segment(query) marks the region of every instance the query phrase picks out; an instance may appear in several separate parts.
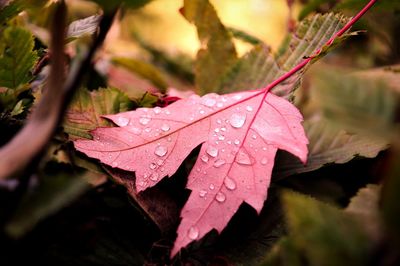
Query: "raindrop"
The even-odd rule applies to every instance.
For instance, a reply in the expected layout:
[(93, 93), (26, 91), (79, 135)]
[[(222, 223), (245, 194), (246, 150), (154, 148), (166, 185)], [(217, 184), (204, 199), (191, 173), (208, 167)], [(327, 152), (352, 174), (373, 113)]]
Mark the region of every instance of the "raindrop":
[(252, 139), (256, 139), (257, 137), (254, 133), (252, 136)]
[(151, 163), (149, 167), (150, 167), (150, 169), (154, 170), (155, 168), (156, 170), (157, 166), (155, 163)]
[(232, 97), (234, 98), (232, 99), (239, 100), (243, 97), (242, 96), (238, 94)]
[(220, 130), (219, 128), (215, 128), (214, 132), (218, 133)]
[(202, 103), (204, 103), (202, 104), (209, 107), (213, 107), (216, 103), (216, 100), (213, 98), (205, 98)]
[(137, 128), (133, 127), (135, 128), (130, 128), (129, 131), (136, 135), (140, 135), (142, 132), (143, 131), (139, 128)]
[(139, 123), (143, 125), (147, 125), (151, 120), (151, 118), (149, 117), (142, 117), (139, 119)]
[(165, 110), (165, 114), (170, 115), (171, 114), (169, 110)]
[(157, 163), (157, 165), (161, 166), (163, 164), (163, 160), (158, 160)]
[(268, 149), (265, 147), (262, 148), (264, 152), (265, 151)]
[(127, 126), (129, 122), (129, 119), (124, 117), (118, 117), (118, 125), (121, 126)]
[(217, 102), (217, 107), (219, 108), (223, 107), (223, 103), (219, 102), (218, 104)]
[(218, 168), (225, 164), (225, 160), (221, 159), (219, 159), (214, 162), (214, 167)]
[(226, 199), (225, 193), (224, 195), (222, 192), (218, 192), (216, 195), (215, 199), (217, 199), (215, 200), (221, 203), (225, 201)]
[(225, 132), (227, 130), (225, 129), (227, 128), (223, 127), (222, 126), (221, 131)]
[(118, 163), (114, 161), (113, 163), (112, 161), (112, 166), (115, 167), (119, 166), (118, 165)]
[(161, 130), (165, 132), (169, 131), (170, 130), (170, 126), (166, 124), (164, 124), (161, 126)]
[(246, 114), (234, 113), (231, 117), (229, 123), (230, 121), (231, 126), (235, 128), (241, 128), (244, 124), (246, 120)]
[(261, 164), (264, 165), (268, 163), (268, 160), (265, 156), (263, 159), (262, 157)]
[(158, 146), (155, 148), (155, 152), (154, 152), (156, 155), (161, 157), (167, 154), (168, 150), (167, 147), (163, 146)]
[(227, 189), (232, 190), (236, 189), (236, 183), (233, 179), (228, 176), (227, 176), (224, 181), (224, 185), (225, 185)]
[(199, 232), (198, 228), (193, 226), (192, 228), (191, 226), (188, 232), (188, 237), (192, 240), (196, 240), (198, 237), (199, 236)]
[(241, 144), (240, 143), (240, 142), (237, 138), (235, 141), (234, 139), (234, 144), (237, 145)]
[(248, 106), (247, 105), (246, 110), (250, 112), (253, 111), (253, 107), (252, 106)]
[(199, 112), (200, 114), (204, 114), (206, 112), (204, 110), (200, 110)]
[(232, 144), (232, 141), (228, 140), (227, 143), (227, 144), (231, 145), (229, 144)]
[(161, 108), (159, 107), (155, 107), (153, 110), (155, 114), (160, 114), (161, 112)]
[(206, 163), (207, 163), (209, 159), (207, 155), (203, 155), (202, 157), (201, 155), (201, 160)]
[(199, 196), (203, 198), (204, 197), (206, 196), (207, 192), (206, 190), (200, 190), (199, 195)]
[(218, 149), (214, 148), (216, 147), (210, 146), (208, 147), (206, 152), (212, 157), (216, 157), (218, 154)]
[(224, 140), (226, 138), (222, 135), (221, 135), (217, 138), (220, 140)]
[(147, 127), (147, 129), (146, 127), (144, 131), (148, 133), (152, 130), (150, 127)]
[(158, 173), (154, 173), (150, 176), (150, 180), (155, 181), (157, 181), (159, 177)]
[(251, 159), (247, 153), (241, 151), (237, 154), (236, 158), (236, 162), (243, 165), (251, 165), (252, 163)]
[(167, 139), (168, 142), (171, 142), (172, 140), (171, 136), (170, 138), (169, 136)]
[(214, 184), (210, 184), (209, 187), (210, 190), (214, 190), (215, 187)]
[(221, 124), (222, 122), (219, 118), (217, 121), (218, 124)]

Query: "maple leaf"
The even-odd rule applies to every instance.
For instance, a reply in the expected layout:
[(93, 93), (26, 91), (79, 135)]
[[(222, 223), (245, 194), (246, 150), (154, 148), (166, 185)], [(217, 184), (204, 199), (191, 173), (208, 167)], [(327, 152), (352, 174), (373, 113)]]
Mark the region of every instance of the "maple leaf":
[(165, 176), (172, 176), (183, 161), (193, 149), (202, 144), (198, 158), (188, 178), (187, 188), (193, 191), (181, 213), (182, 221), (178, 229), (178, 235), (172, 255), (194, 240), (199, 239), (214, 228), (220, 232), (226, 225), (242, 203), (246, 202), (259, 212), (266, 198), (275, 156), (277, 149), (283, 149), (297, 156), (305, 163), (307, 156), (307, 146), (308, 142), (301, 124), (303, 115), (289, 102), (264, 90), (258, 90), (224, 95), (208, 94), (202, 97), (195, 95), (162, 108), (140, 108), (134, 111), (105, 116), (119, 126), (111, 128), (98, 128), (92, 132), (93, 140), (79, 140), (75, 142), (75, 148), (91, 157), (98, 158), (101, 162), (124, 170), (136, 172), (136, 186), (138, 192), (155, 185)]
[[(182, 162), (196, 146), (202, 145), (196, 162), (188, 178), (187, 186), (192, 192), (181, 213), (182, 220), (178, 230), (178, 235), (171, 253), (172, 257), (183, 247), (193, 241), (201, 238), (211, 230), (222, 231), (241, 204), (245, 202), (252, 206), (259, 213), (266, 198), (275, 156), (278, 149), (283, 149), (297, 156), (304, 163), (307, 158), (307, 147), (308, 141), (301, 123), (303, 119), (299, 111), (288, 101), (268, 92), (273, 88), (289, 78), (309, 64), (321, 52), (320, 48), (310, 57), (304, 60), (263, 89), (259, 90), (221, 95), (212, 93), (204, 96), (193, 95), (186, 99), (178, 101), (166, 107), (140, 108), (134, 111), (104, 116), (114, 122), (119, 127), (107, 128), (98, 128), (92, 132), (93, 140), (75, 140), (75, 147), (85, 154), (113, 167), (136, 172), (136, 188), (138, 192), (155, 185), (163, 178), (174, 174)], [(332, 45), (335, 39), (343, 35), (377, 0), (371, 0), (361, 11), (327, 42), (326, 46)]]

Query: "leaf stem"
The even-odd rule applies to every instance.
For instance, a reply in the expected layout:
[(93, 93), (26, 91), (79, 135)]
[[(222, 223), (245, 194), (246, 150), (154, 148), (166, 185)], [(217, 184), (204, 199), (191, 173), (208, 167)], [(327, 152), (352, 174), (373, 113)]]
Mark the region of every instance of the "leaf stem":
[[(270, 90), (289, 78), (302, 69), (307, 65), (321, 52), (322, 48), (320, 48), (314, 52), (313, 55), (305, 59), (292, 69), (271, 83), (263, 89), (262, 90), (267, 94)], [(377, 0), (370, 0), (368, 4), (355, 16), (340, 30), (331, 38), (326, 42), (325, 46), (331, 46), (336, 38), (340, 37), (346, 32), (377, 2)]]

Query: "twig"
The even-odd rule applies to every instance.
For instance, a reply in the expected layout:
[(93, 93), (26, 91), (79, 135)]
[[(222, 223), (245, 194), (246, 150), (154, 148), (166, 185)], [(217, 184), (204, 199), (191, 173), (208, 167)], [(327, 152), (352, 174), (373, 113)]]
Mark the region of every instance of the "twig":
[(100, 30), (91, 47), (81, 62), (76, 63), (71, 66), (69, 74), (64, 83), (64, 50), (66, 7), (62, 0), (57, 9), (52, 30), (52, 40), (51, 47), (52, 53), (51, 72), (43, 97), (34, 111), (26, 124), (16, 136), (8, 143), (0, 149), (0, 180), (9, 177), (26, 168), (35, 157), (40, 156), (46, 147), (48, 142), (55, 133), (58, 125), (63, 121), (64, 114), (76, 90), (78, 89), (96, 51), (102, 44), (111, 26), (117, 11), (117, 9), (103, 16), (99, 26)]

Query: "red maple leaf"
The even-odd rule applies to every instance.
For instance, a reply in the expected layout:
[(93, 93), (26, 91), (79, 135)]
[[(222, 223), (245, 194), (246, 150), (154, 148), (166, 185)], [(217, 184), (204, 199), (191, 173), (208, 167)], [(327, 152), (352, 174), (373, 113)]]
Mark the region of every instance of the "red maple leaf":
[(182, 211), (181, 215), (183, 219), (178, 231), (178, 235), (172, 255), (192, 241), (200, 238), (214, 228), (221, 232), (244, 200), (259, 212), (266, 198), (275, 156), (277, 149), (284, 149), (296, 155), (304, 162), (307, 157), (307, 140), (301, 124), (302, 117), (298, 110), (289, 102), (264, 90), (259, 90), (225, 95), (209, 94), (202, 97), (194, 95), (187, 99), (178, 101), (164, 108), (140, 108), (134, 111), (105, 116), (119, 127), (97, 129), (92, 132), (93, 140), (77, 140), (74, 147), (91, 157), (98, 158), (101, 162), (124, 170), (136, 172), (136, 186), (138, 192), (155, 185), (165, 176), (172, 176), (183, 161), (193, 149), (202, 144), (198, 158), (188, 178), (187, 187), (192, 190), (191, 196)]
[[(250, 91), (225, 95), (209, 94), (202, 97), (194, 95), (165, 107), (141, 108), (134, 111), (105, 116), (119, 127), (107, 128), (98, 128), (92, 132), (93, 140), (77, 140), (74, 146), (80, 151), (113, 167), (136, 172), (136, 187), (138, 192), (155, 185), (163, 178), (174, 174), (182, 162), (194, 148), (201, 144), (201, 149), (196, 162), (188, 178), (187, 186), (192, 192), (181, 213), (182, 220), (178, 230), (178, 236), (171, 254), (172, 257), (183, 247), (195, 240), (199, 239), (214, 228), (219, 232), (223, 229), (242, 203), (246, 202), (260, 212), (266, 198), (276, 151), (282, 149), (289, 151), (305, 162), (307, 157), (307, 139), (301, 125), (302, 117), (297, 108), (284, 99), (269, 93), (271, 89), (290, 77), (304, 67), (319, 54), (321, 49), (312, 56), (304, 60), (297, 66), (262, 90)], [(326, 46), (332, 45), (334, 39), (344, 34), (377, 0), (372, 0), (356, 16), (329, 40)]]

